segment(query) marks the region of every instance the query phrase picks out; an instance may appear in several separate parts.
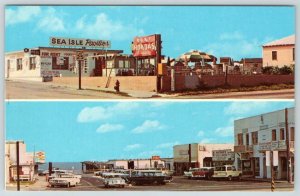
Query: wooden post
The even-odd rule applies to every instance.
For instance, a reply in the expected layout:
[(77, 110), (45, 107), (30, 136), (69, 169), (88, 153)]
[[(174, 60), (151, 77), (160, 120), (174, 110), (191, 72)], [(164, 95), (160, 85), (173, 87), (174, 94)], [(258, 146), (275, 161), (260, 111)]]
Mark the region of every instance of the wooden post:
[(274, 192), (275, 188), (274, 175), (273, 160), (273, 151), (270, 151), (270, 159), (271, 173), (271, 191)]
[(17, 191), (20, 191), (20, 175), (19, 166), (20, 168), (19, 163), (19, 141), (17, 141), (16, 144), (16, 160), (17, 164), (16, 162), (17, 166), (16, 165), (17, 168)]

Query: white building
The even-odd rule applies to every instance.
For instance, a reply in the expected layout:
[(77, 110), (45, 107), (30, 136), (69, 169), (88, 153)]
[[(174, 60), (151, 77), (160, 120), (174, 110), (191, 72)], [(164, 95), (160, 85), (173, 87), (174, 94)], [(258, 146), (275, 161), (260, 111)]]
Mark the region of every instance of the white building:
[[(234, 125), (234, 133), (235, 143), (234, 150), (237, 154), (236, 158), (238, 163), (238, 168), (242, 170), (244, 175), (251, 175), (257, 178), (271, 178), (271, 167), (266, 165), (266, 151), (278, 151), (278, 157), (274, 162), (278, 161), (278, 167), (276, 177), (276, 179), (287, 179), (288, 164), (287, 155), (287, 135), (289, 138), (291, 160), (291, 171), (293, 171), (294, 159), (295, 120), (294, 115), (294, 108), (285, 109), (242, 119), (235, 120)], [(287, 110), (287, 122), (286, 119), (286, 112)]]
[(213, 151), (216, 150), (220, 150), (229, 149), (233, 150), (234, 145), (232, 144), (203, 144), (193, 143), (191, 144), (175, 145), (173, 148), (174, 166), (175, 172), (178, 176), (179, 175), (183, 174), (183, 172), (189, 170), (189, 168), (196, 168), (213, 166), (212, 158), (213, 156)]
[[(19, 51), (9, 52), (5, 53), (5, 78), (17, 78), (22, 79), (41, 80), (43, 76), (78, 76), (78, 61), (76, 61), (76, 52), (79, 49), (73, 48), (65, 48), (43, 47), (37, 47), (39, 48), (25, 49), (23, 51)], [(123, 52), (122, 50), (83, 49), (83, 55), (84, 59), (81, 66), (82, 70), (82, 76), (100, 76), (104, 75), (102, 71), (106, 69), (106, 65), (105, 61), (111, 59), (115, 55), (119, 54)]]
[[(36, 159), (33, 152), (26, 152), (26, 145), (23, 141), (19, 141), (19, 152), (20, 180), (32, 181), (35, 180), (35, 175), (37, 171), (38, 168)], [(12, 181), (15, 181), (17, 177), (17, 166), (16, 141), (6, 141), (5, 146), (5, 179), (6, 183), (8, 183)]]

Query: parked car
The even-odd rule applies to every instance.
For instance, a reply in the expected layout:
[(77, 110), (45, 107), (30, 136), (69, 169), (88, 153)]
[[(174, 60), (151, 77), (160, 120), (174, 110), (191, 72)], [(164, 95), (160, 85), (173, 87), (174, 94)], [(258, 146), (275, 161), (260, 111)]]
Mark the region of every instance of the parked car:
[(126, 184), (124, 177), (123, 179), (124, 175), (123, 173), (115, 173), (111, 172), (109, 173), (104, 173), (102, 174), (104, 187), (108, 188), (111, 187), (119, 187), (124, 188)]
[(192, 176), (191, 177), (192, 179), (196, 178), (200, 178), (211, 179), (214, 173), (214, 167), (204, 167), (202, 168), (201, 168), (192, 172)]
[(234, 179), (236, 179), (241, 180), (242, 176), (242, 172), (236, 170), (235, 166), (231, 165), (223, 165), (225, 166), (221, 166), (215, 167), (214, 173), (212, 177), (217, 179), (218, 178), (224, 178), (229, 180), (230, 181)]
[(80, 183), (80, 178), (77, 178), (79, 177), (72, 174), (60, 174), (55, 177), (49, 180), (49, 183), (51, 187), (59, 186), (63, 186), (68, 187), (75, 186)]
[(172, 176), (169, 176), (163, 173), (162, 171), (158, 170), (139, 170), (141, 171), (136, 171), (132, 172), (131, 176), (127, 177), (127, 181), (133, 185), (154, 184), (161, 185), (163, 185), (173, 180)]
[(199, 170), (201, 168), (190, 168), (189, 171), (184, 171), (184, 175), (183, 176), (188, 178), (189, 180), (192, 176), (192, 173), (195, 171)]

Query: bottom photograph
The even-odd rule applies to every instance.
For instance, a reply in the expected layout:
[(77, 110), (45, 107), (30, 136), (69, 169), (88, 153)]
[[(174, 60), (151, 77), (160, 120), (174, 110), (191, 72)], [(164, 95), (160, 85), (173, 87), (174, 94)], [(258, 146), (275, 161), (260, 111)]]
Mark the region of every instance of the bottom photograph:
[(101, 101), (50, 101), (7, 101), (5, 116), (5, 182), (7, 191), (191, 191), (294, 191), (294, 166), (295, 114), (294, 101), (272, 101), (248, 100), (246, 101)]

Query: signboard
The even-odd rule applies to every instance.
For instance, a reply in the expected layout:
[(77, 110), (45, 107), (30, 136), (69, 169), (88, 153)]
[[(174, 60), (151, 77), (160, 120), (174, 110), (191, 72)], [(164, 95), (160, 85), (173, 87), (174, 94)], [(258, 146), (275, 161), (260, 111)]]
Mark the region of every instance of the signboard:
[(271, 142), (266, 142), (268, 143), (259, 143), (259, 150), (262, 151), (266, 151), (271, 149)]
[(156, 56), (157, 54), (157, 49), (158, 49), (156, 37), (155, 35), (151, 35), (149, 36), (139, 37), (135, 37), (133, 42), (132, 49), (133, 56), (138, 57), (152, 56)]
[(31, 49), (30, 52), (31, 55), (40, 55), (40, 50), (38, 48), (37, 50)]
[(152, 160), (160, 160), (160, 156), (152, 156)]
[(271, 165), (270, 162), (270, 151), (266, 151), (266, 166), (270, 166)]
[(223, 161), (234, 160), (235, 156), (234, 152), (232, 150), (228, 149), (224, 150), (213, 150), (213, 155), (212, 160), (215, 161)]
[(38, 163), (45, 163), (46, 162), (45, 159), (45, 152), (39, 151), (40, 152), (36, 152), (35, 155), (35, 162)]
[(188, 153), (189, 155), (188, 150), (179, 150), (179, 155), (188, 155)]
[(278, 151), (273, 151), (273, 166), (278, 166)]
[(241, 153), (240, 159), (243, 160), (249, 160), (250, 158), (250, 154), (248, 153)]
[(54, 37), (50, 37), (49, 43), (51, 46), (70, 47), (83, 47), (102, 48), (110, 48), (111, 46), (111, 42), (107, 40), (98, 40), (86, 39), (68, 38)]

